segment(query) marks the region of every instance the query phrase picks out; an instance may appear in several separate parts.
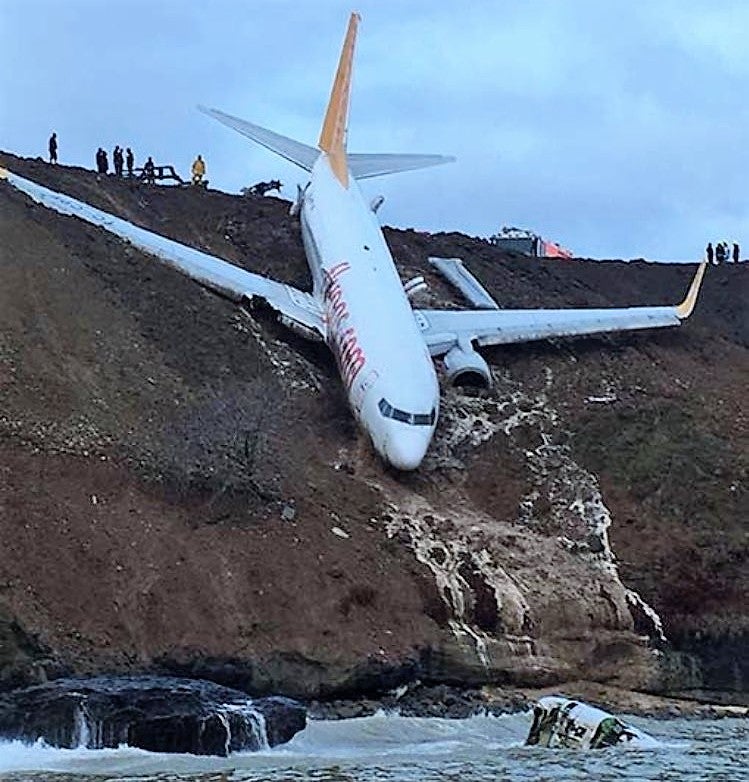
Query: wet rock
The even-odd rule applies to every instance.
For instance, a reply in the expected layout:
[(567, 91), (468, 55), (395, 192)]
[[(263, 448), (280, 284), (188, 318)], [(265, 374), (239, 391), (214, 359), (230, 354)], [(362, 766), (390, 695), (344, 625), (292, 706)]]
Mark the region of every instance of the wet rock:
[(342, 699), (324, 702), (316, 701), (309, 704), (310, 715), (318, 719), (345, 719), (370, 716), (380, 710), (396, 712), (406, 717), (434, 717), (452, 719), (461, 719), (480, 714), (492, 714), (497, 715), (526, 710), (531, 703), (523, 693), (511, 690), (496, 690), (490, 694), (479, 689), (465, 689), (444, 685), (428, 685), (416, 684), (411, 687), (404, 687), (378, 698), (367, 698), (348, 700)]
[(151, 751), (225, 756), (234, 751), (255, 750), (284, 743), (306, 726), (306, 711), (302, 705), (287, 698), (277, 697), (249, 699), (245, 693), (203, 681), (161, 677), (98, 677), (90, 679), (70, 678), (11, 692), (0, 698), (0, 736), (31, 742), (41, 738), (52, 746), (67, 747), (84, 746), (97, 749), (126, 744)]
[(398, 701), (397, 708), (402, 716), (437, 717), (456, 719), (461, 719), (480, 714), (506, 714), (526, 709), (529, 703), (524, 696), (518, 693), (494, 694), (490, 698), (480, 689), (462, 689), (445, 685), (418, 687), (405, 693)]
[(50, 656), (50, 650), (28, 633), (15, 618), (0, 607), (0, 691), (45, 682), (48, 674), (61, 671), (61, 665)]

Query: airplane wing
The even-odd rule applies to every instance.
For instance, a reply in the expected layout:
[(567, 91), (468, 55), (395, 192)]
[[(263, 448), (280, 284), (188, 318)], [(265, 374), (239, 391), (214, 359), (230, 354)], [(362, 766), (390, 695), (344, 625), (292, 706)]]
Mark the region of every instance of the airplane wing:
[(669, 306), (587, 309), (559, 309), (513, 310), (492, 309), (478, 310), (414, 310), (415, 316), (432, 356), (443, 355), (461, 340), (468, 340), (482, 346), (539, 340), (552, 337), (582, 335), (629, 330), (675, 326), (690, 315), (694, 307), (707, 263), (701, 263), (684, 300), (680, 305)]
[(281, 322), (307, 337), (315, 339), (324, 339), (325, 331), (321, 309), (313, 296), (296, 288), (244, 270), (226, 261), (151, 232), (66, 195), (56, 192), (0, 168), (0, 177), (44, 206), (60, 213), (77, 217), (107, 230), (183, 273), (205, 286), (237, 302), (259, 298), (265, 301), (278, 315)]

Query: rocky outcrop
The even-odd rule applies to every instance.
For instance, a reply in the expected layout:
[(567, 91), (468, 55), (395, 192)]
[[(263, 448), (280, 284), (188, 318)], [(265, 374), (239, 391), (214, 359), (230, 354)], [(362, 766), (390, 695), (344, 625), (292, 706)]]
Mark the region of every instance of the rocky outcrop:
[(0, 690), (9, 689), (33, 681), (38, 674), (40, 664), (46, 658), (45, 651), (35, 639), (30, 638), (14, 617), (0, 605)]
[(527, 711), (532, 705), (532, 701), (517, 691), (494, 688), (489, 692), (464, 686), (454, 687), (445, 684), (430, 686), (417, 683), (413, 686), (403, 685), (378, 698), (338, 699), (323, 701), (313, 701), (309, 706), (310, 716), (319, 719), (346, 719), (373, 715), (379, 711), (393, 712), (405, 717), (428, 717), (462, 719), (477, 715), (499, 715)]
[[(428, 684), (546, 686), (575, 678), (657, 691), (745, 690), (745, 671), (729, 659), (744, 659), (749, 581), (744, 522), (747, 516), (747, 421), (744, 401), (749, 339), (747, 266), (710, 268), (695, 315), (679, 330), (507, 347), (487, 352), (495, 383), (489, 392), (444, 390), (441, 420), (430, 457), (417, 475), (397, 476), (383, 469), (354, 425), (328, 353), (298, 340), (261, 313), (245, 313), (98, 229), (47, 211), (0, 182), (0, 573), (0, 602), (15, 650), (0, 671), (6, 686), (44, 681), (66, 670), (77, 674), (154, 672), (207, 678), (251, 693), (334, 699), (387, 690), (420, 680)], [(193, 189), (145, 188), (117, 179), (3, 155), (9, 168), (142, 225), (294, 285), (308, 285), (303, 249), (286, 202)], [(682, 296), (693, 269), (641, 263), (548, 262), (509, 256), (477, 238), (387, 229), (386, 235), (405, 279), (423, 273), (430, 286), (423, 305), (461, 304), (427, 264), (427, 255), (461, 256), (503, 306), (671, 304)]]
[(305, 709), (299, 704), (286, 698), (272, 697), (249, 700), (244, 693), (207, 682), (163, 677), (98, 677), (90, 679), (61, 679), (51, 683), (14, 691), (0, 697), (0, 737), (31, 742), (41, 738), (48, 744), (59, 747), (115, 748), (122, 744), (157, 752), (188, 753), (202, 755), (226, 755), (230, 752), (256, 750), (285, 743), (306, 726)]

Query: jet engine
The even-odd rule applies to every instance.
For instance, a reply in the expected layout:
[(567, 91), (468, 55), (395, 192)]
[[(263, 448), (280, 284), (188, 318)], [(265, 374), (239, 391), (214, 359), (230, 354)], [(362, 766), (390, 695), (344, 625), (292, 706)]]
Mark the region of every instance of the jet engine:
[(474, 350), (470, 342), (466, 343), (461, 341), (447, 352), (443, 360), (448, 379), (452, 385), (489, 388), (492, 383), (491, 373), (486, 362), (480, 354)]

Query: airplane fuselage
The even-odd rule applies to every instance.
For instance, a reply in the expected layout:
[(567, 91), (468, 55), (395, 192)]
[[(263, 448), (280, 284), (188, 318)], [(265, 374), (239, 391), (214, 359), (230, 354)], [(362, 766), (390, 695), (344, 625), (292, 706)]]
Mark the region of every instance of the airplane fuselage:
[(390, 463), (402, 470), (416, 469), (422, 460), (435, 431), (439, 405), (439, 387), (432, 359), (420, 333), (381, 229), (373, 212), (367, 205), (354, 178), (349, 175), (347, 187), (339, 181), (323, 152), (313, 168), (300, 212), (303, 240), (312, 276), (314, 293), (323, 308), (327, 342), (335, 356), (350, 405), (357, 419), (370, 436), (376, 450)]

